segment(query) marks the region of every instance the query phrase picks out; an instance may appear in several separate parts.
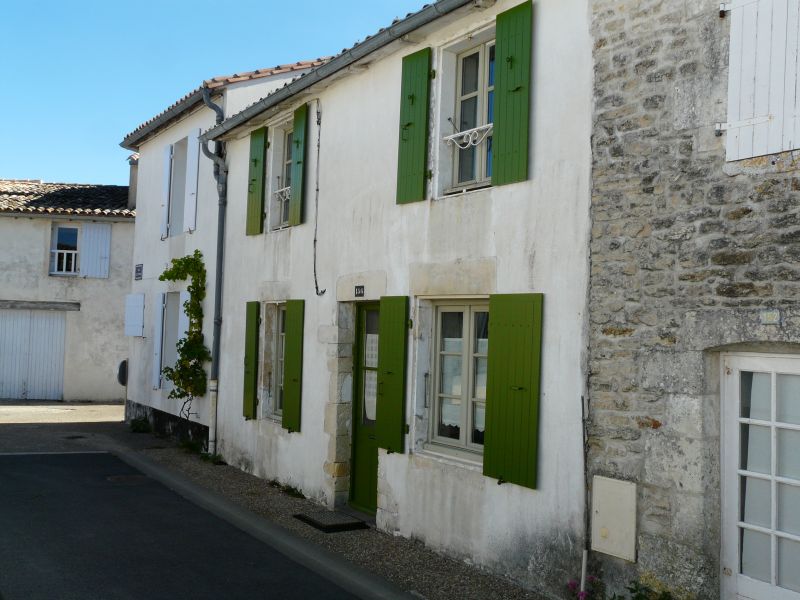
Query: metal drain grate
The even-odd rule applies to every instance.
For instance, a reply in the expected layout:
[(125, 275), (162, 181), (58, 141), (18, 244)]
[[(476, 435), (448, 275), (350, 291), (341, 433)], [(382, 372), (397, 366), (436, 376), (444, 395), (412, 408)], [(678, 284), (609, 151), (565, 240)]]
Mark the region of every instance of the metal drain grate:
[(326, 533), (330, 533), (363, 529), (369, 528), (369, 525), (365, 522), (352, 516), (336, 511), (321, 509), (293, 515), (295, 518), (313, 527)]

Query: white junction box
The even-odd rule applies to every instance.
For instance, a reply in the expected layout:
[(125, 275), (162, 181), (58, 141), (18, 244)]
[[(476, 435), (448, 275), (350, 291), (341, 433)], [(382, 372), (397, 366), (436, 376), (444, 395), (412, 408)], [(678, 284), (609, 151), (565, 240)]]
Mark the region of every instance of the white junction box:
[(636, 483), (599, 476), (593, 476), (592, 500), (591, 549), (633, 562), (636, 560)]

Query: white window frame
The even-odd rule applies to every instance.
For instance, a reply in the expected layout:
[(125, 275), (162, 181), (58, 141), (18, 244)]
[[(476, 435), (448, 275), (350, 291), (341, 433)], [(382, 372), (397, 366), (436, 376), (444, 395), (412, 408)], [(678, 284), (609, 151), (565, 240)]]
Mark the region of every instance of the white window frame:
[(259, 337), (259, 370), (260, 374), (258, 418), (280, 421), (283, 412), (279, 402), (283, 381), (283, 353), (285, 349), (285, 320), (286, 304), (282, 301), (269, 301), (262, 303), (262, 316)]
[(282, 406), (285, 370), (285, 334), (286, 312), (286, 303), (276, 304), (275, 321), (273, 365), (273, 388), (272, 395), (273, 400), (271, 408), (274, 416), (282, 416), (283, 410)]
[[(51, 246), (50, 250), (48, 271), (50, 276), (63, 276), (72, 277), (80, 275), (81, 228), (79, 224), (65, 223), (54, 223), (51, 235)], [(58, 233), (61, 228), (66, 229), (75, 229), (77, 233), (76, 238), (76, 250), (60, 250), (57, 248), (58, 242)], [(72, 258), (71, 269), (62, 268), (58, 269), (59, 261), (59, 257), (63, 259), (62, 264), (66, 265), (68, 256)]]
[[(488, 368), (488, 354), (477, 353), (475, 346), (475, 314), (482, 312), (489, 313), (488, 300), (454, 301), (435, 302), (434, 311), (431, 356), (431, 366), (432, 380), (429, 441), (434, 450), (445, 449), (452, 452), (461, 453), (465, 457), (473, 460), (483, 455), (484, 445), (471, 442), (471, 436), (473, 425), (473, 406), (482, 403), (485, 409), (486, 399), (475, 397), (475, 358), (486, 358)], [(441, 349), (441, 330), (442, 314), (450, 312), (463, 313), (462, 328), (461, 375), (461, 403), (460, 438), (456, 440), (438, 434), (438, 426), (440, 414), (441, 382), (442, 373), (441, 360), (442, 355), (456, 355)]]
[[(777, 600), (797, 600), (800, 593), (776, 586), (777, 553), (776, 548), (778, 538), (800, 541), (800, 536), (785, 533), (778, 530), (777, 521), (777, 484), (798, 485), (797, 480), (777, 476), (777, 451), (776, 442), (778, 429), (800, 431), (800, 425), (778, 422), (776, 408), (776, 375), (781, 374), (800, 375), (800, 355), (768, 355), (756, 353), (722, 354), (721, 367), (721, 446), (722, 462), (721, 477), (722, 541), (721, 564), (723, 593), (732, 597), (738, 594), (750, 597), (768, 597)], [(741, 562), (739, 532), (744, 529), (769, 535), (771, 540), (771, 582), (763, 582), (739, 573)], [(741, 514), (741, 497), (740, 478), (744, 476), (770, 482), (771, 494), (771, 527), (765, 527), (744, 523)], [(769, 373), (771, 382), (770, 420), (741, 417), (741, 401), (740, 378), (741, 371), (761, 373)], [(741, 470), (741, 431), (743, 426), (770, 427), (770, 474)]]
[[(463, 135), (453, 134), (444, 137), (452, 141), (453, 151), (453, 178), (451, 189), (457, 191), (491, 185), (491, 176), (488, 172), (487, 162), (489, 141), (492, 137), (493, 122), (488, 121), (488, 103), (489, 93), (494, 91), (494, 84), (489, 85), (489, 50), (495, 47), (495, 38), (457, 54), (456, 60), (455, 119), (456, 125), (460, 124), (463, 102), (472, 98), (477, 98), (477, 127), (465, 131)], [(476, 91), (465, 94), (461, 94), (463, 71), (463, 62), (466, 57), (474, 55), (477, 51), (478, 57), (478, 79)], [(458, 181), (461, 151), (459, 146), (469, 142), (467, 148), (474, 147), (476, 157), (475, 178), (463, 181)]]
[[(480, 181), (457, 183), (457, 153), (458, 147), (454, 140), (462, 140), (465, 132), (457, 133), (458, 117), (458, 102), (461, 80), (460, 59), (480, 48), (485, 53), (487, 47), (495, 44), (496, 34), (496, 21), (494, 17), (467, 33), (459, 33), (443, 43), (434, 53), (434, 61), (436, 76), (431, 82), (433, 87), (431, 97), (434, 109), (434, 135), (431, 142), (431, 154), (433, 166), (432, 193), (435, 200), (458, 194), (484, 192), (493, 185), (485, 172), (486, 158), (485, 131), (478, 131), (477, 145), (483, 155), (479, 167), (483, 169)], [(486, 89), (484, 85), (479, 115), (479, 121), (486, 126)], [(488, 82), (488, 61), (484, 60), (479, 73), (482, 82)]]
[[(291, 198), (291, 182), (288, 186), (285, 181), (290, 180), (292, 163), (291, 150), (291, 144), (288, 139), (293, 133), (293, 124), (290, 119), (270, 128), (272, 133), (271, 154), (270, 185), (269, 193), (270, 203), (270, 230), (281, 230), (289, 227), (289, 205)], [(287, 178), (287, 169), (289, 173)]]

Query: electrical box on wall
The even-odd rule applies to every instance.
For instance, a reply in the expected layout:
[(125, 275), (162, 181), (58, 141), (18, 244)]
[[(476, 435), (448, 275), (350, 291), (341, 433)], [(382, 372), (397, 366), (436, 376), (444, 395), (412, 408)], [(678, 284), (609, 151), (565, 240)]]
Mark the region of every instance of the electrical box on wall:
[(604, 553), (630, 561), (636, 561), (636, 483), (598, 476), (594, 476), (592, 487), (592, 519), (591, 544), (592, 550)]

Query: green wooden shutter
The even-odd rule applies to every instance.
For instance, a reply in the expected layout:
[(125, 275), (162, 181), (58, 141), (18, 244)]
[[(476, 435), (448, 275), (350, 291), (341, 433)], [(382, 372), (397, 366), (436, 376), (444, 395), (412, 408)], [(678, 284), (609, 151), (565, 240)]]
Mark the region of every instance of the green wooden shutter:
[(304, 189), (308, 120), (308, 105), (304, 104), (295, 110), (293, 124), (293, 141), (291, 175), (291, 197), (289, 203), (289, 225), (298, 225), (303, 223)]
[(376, 427), (378, 446), (392, 452), (403, 452), (406, 429), (405, 416), (406, 364), (408, 328), (408, 298), (404, 296), (381, 297), (380, 304), (378, 363), (378, 389)]
[(261, 128), (252, 132), (250, 136), (250, 156), (248, 182), (248, 192), (246, 222), (246, 235), (255, 235), (263, 233), (264, 213), (264, 195), (265, 159), (267, 143), (267, 128)]
[(429, 98), (430, 68), (431, 51), (429, 47), (403, 58), (402, 68), (397, 184), (397, 196), (396, 202), (400, 204), (424, 200), (425, 196), (427, 165)]
[(536, 488), (539, 396), (543, 298), (543, 294), (490, 295), (489, 323), (490, 335), (488, 358), (487, 404), (483, 470), (484, 475), (530, 488)]
[(246, 419), (254, 419), (256, 415), (258, 379), (259, 325), (260, 317), (260, 302), (246, 302), (245, 340), (244, 367), (243, 406), (243, 414)]
[(302, 384), (303, 349), (304, 307), (304, 300), (290, 300), (286, 301), (285, 324), (284, 380), (284, 397), (282, 417), (282, 426), (291, 432), (300, 431), (301, 421), (301, 406)]
[(498, 15), (496, 23), (496, 66), (492, 169), (492, 185), (501, 185), (526, 180), (528, 176), (529, 112), (531, 93), (531, 66), (532, 6), (530, 0)]

